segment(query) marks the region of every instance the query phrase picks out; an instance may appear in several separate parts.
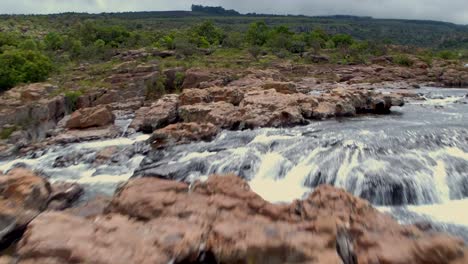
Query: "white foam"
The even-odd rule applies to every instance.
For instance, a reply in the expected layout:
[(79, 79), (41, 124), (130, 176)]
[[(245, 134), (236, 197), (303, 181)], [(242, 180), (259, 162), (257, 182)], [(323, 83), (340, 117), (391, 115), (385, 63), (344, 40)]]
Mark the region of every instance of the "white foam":
[(286, 177), (282, 179), (276, 180), (272, 178), (259, 177), (255, 177), (249, 184), (252, 190), (258, 194), (264, 199), (268, 201), (273, 203), (284, 202), (290, 202), (296, 199), (302, 198), (304, 194), (310, 191), (310, 188), (304, 187), (301, 183), (303, 179), (300, 177)]
[(461, 97), (451, 96), (453, 97), (439, 98), (434, 99), (428, 98), (427, 97), (425, 101), (419, 101), (412, 103), (414, 104), (425, 105), (438, 106), (442, 106), (446, 105), (453, 104), (461, 100), (463, 100), (463, 97)]
[(259, 134), (261, 135), (257, 135), (250, 143), (251, 144), (257, 143), (262, 144), (266, 144), (270, 143), (274, 141), (285, 140), (291, 139), (296, 137), (297, 136), (281, 135), (273, 135)]
[(468, 226), (468, 213), (466, 209), (468, 206), (468, 198), (463, 200), (451, 201), (441, 204), (430, 205), (416, 206), (407, 206), (408, 210), (420, 214), (425, 215), (436, 221), (451, 224), (455, 224), (459, 225)]
[(193, 159), (197, 159), (204, 158), (217, 154), (214, 152), (210, 152), (207, 151), (203, 152), (196, 152), (190, 153), (183, 157), (178, 160), (178, 162), (185, 162), (189, 161)]

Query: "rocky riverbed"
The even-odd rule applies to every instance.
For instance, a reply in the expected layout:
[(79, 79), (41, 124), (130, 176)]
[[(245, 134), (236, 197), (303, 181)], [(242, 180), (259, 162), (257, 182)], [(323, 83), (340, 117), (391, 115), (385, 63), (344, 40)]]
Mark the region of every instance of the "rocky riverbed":
[[(0, 217), (0, 241), (3, 248), (19, 241), (0, 262), (18, 263), (468, 263), (468, 225), (454, 213), (440, 213), (456, 203), (462, 204), (468, 192), (466, 124), (468, 90), (419, 87), (426, 82), (447, 80), (446, 85), (463, 85), (463, 71), (442, 69), (435, 81), (431, 74), (438, 68), (417, 65), (410, 69), (378, 65), (334, 67), (335, 77), (322, 76), (318, 68), (288, 69), (284, 64), (269, 70), (247, 70), (230, 79), (231, 73), (220, 71), (187, 70), (181, 93), (166, 94), (155, 100), (145, 97), (144, 86), (157, 80), (158, 74), (149, 75), (154, 69), (148, 66), (118, 70), (112, 79), (119, 88), (93, 91), (73, 100), (63, 95), (52, 96), (58, 88), (44, 83), (15, 88), (2, 95), (1, 126), (15, 131), (0, 145), (0, 192), (2, 213)], [(144, 79), (143, 83), (126, 86), (125, 78), (134, 81)], [(372, 75), (379, 80), (367, 82)]]

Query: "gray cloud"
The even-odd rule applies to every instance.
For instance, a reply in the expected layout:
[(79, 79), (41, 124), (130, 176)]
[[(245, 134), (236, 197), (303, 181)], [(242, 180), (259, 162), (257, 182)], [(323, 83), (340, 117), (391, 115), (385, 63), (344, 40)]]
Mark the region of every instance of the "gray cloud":
[(0, 13), (53, 13), (73, 11), (80, 12), (91, 12), (95, 13), (104, 12), (139, 11), (168, 10), (188, 10), (192, 3), (208, 5), (221, 5), (227, 8), (239, 10), (244, 13), (249, 12), (284, 14), (325, 15), (343, 14), (369, 16), (380, 18), (428, 19), (446, 21), (464, 24), (468, 24), (468, 0), (462, 0), (254, 0), (138, 0), (0, 0)]

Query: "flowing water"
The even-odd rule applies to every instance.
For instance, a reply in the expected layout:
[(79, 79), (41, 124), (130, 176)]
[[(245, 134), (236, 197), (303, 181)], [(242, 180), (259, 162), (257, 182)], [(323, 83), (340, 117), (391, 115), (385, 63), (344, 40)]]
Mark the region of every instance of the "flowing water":
[[(243, 131), (225, 131), (212, 141), (172, 147), (168, 149), (146, 153), (143, 134), (103, 141), (82, 143), (65, 146), (55, 146), (43, 153), (18, 160), (0, 163), (0, 170), (6, 170), (20, 163), (43, 172), (53, 180), (76, 181), (85, 185), (91, 193), (112, 193), (118, 183), (127, 179), (132, 175), (147, 175), (187, 181), (205, 178), (212, 174), (234, 173), (249, 180), (251, 188), (265, 199), (274, 202), (288, 202), (305, 196), (320, 184), (329, 184), (343, 188), (357, 196), (367, 199), (381, 210), (392, 214), (403, 223), (430, 221), (434, 228), (458, 234), (468, 240), (468, 213), (463, 213), (468, 206), (468, 89), (448, 89), (424, 88), (419, 90), (426, 100), (414, 100), (401, 107), (392, 108), (392, 114), (385, 116), (363, 116), (349, 119), (314, 122), (307, 126), (281, 129), (263, 129)], [(111, 160), (103, 164), (96, 162), (98, 151), (109, 146), (116, 146), (118, 150)], [(127, 123), (122, 121), (122, 126), (125, 131)]]

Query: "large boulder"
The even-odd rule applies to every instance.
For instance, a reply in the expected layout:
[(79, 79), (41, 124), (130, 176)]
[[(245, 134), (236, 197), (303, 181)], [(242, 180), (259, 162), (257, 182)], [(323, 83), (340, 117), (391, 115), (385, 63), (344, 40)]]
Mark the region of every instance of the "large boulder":
[(202, 82), (205, 82), (210, 80), (213, 78), (211, 73), (205, 70), (197, 69), (190, 69), (185, 72), (185, 76), (184, 81), (181, 88), (183, 89), (190, 88), (198, 88)]
[(67, 128), (72, 129), (83, 129), (93, 127), (100, 127), (109, 125), (114, 123), (115, 117), (110, 108), (103, 106), (99, 106), (97, 107), (93, 107), (80, 109), (72, 113), (72, 114), (66, 125)]
[(49, 196), (51, 192), (51, 186), (47, 181), (31, 172), (24, 169), (12, 169), (7, 175), (0, 175), (0, 246), (3, 246), (15, 238), (16, 233), (25, 228), (28, 223), (42, 211), (47, 208)]
[(468, 86), (468, 68), (463, 68), (465, 69), (449, 69), (443, 72), (443, 73), (439, 78), (439, 80), (444, 86), (449, 87), (464, 87)]
[(244, 97), (245, 90), (237, 87), (212, 87), (204, 89), (186, 89), (181, 93), (180, 98), (180, 105), (188, 105), (200, 103), (222, 102), (227, 102), (236, 106), (240, 104)]
[(136, 111), (136, 115), (130, 126), (132, 128), (138, 131), (142, 131), (147, 133), (151, 133), (155, 130), (176, 122), (178, 118), (178, 114), (179, 96), (174, 94), (170, 94), (164, 96), (150, 106), (148, 107), (143, 107)]
[(238, 107), (235, 106), (230, 103), (219, 101), (221, 102), (209, 103), (202, 103), (198, 104), (181, 106), (179, 110), (179, 115), (181, 119), (185, 122), (210, 123), (222, 128), (234, 129), (238, 127), (241, 121), (241, 114)]
[(0, 248), (7, 245), (19, 237), (27, 224), (43, 211), (47, 209), (54, 210), (62, 210), (68, 207), (78, 199), (83, 191), (82, 187), (74, 183), (68, 183), (58, 182), (51, 185), (47, 180), (28, 170), (20, 168), (15, 168), (4, 175), (0, 174)]
[(46, 213), (33, 220), (18, 246), (19, 263), (139, 263), (239, 263), (340, 263), (348, 264), (363, 263), (412, 263), (416, 264), (437, 263), (456, 264), (467, 263), (468, 251), (462, 241), (445, 235), (426, 233), (413, 226), (401, 226), (389, 216), (379, 212), (367, 202), (332, 186), (320, 186), (308, 198), (288, 204), (272, 204), (265, 201), (250, 190), (248, 184), (237, 176), (210, 176), (207, 181), (188, 184), (154, 178), (139, 178), (131, 180), (117, 191), (105, 215), (87, 218), (60, 213)]
[(181, 144), (185, 144), (198, 141), (208, 141), (213, 139), (219, 132), (219, 128), (211, 123), (195, 123), (179, 123), (171, 125), (155, 131), (153, 133), (149, 140), (150, 144), (155, 148), (163, 148), (167, 147)]
[[(267, 127), (277, 127), (305, 124), (305, 119), (303, 115), (304, 105), (299, 104), (297, 100), (304, 99), (308, 96), (290, 95), (279, 93), (273, 89), (269, 90), (258, 90), (249, 92), (244, 95), (244, 99), (240, 105), (240, 110), (243, 115), (243, 125), (248, 128)], [(316, 103), (312, 97), (307, 104), (311, 106)]]

